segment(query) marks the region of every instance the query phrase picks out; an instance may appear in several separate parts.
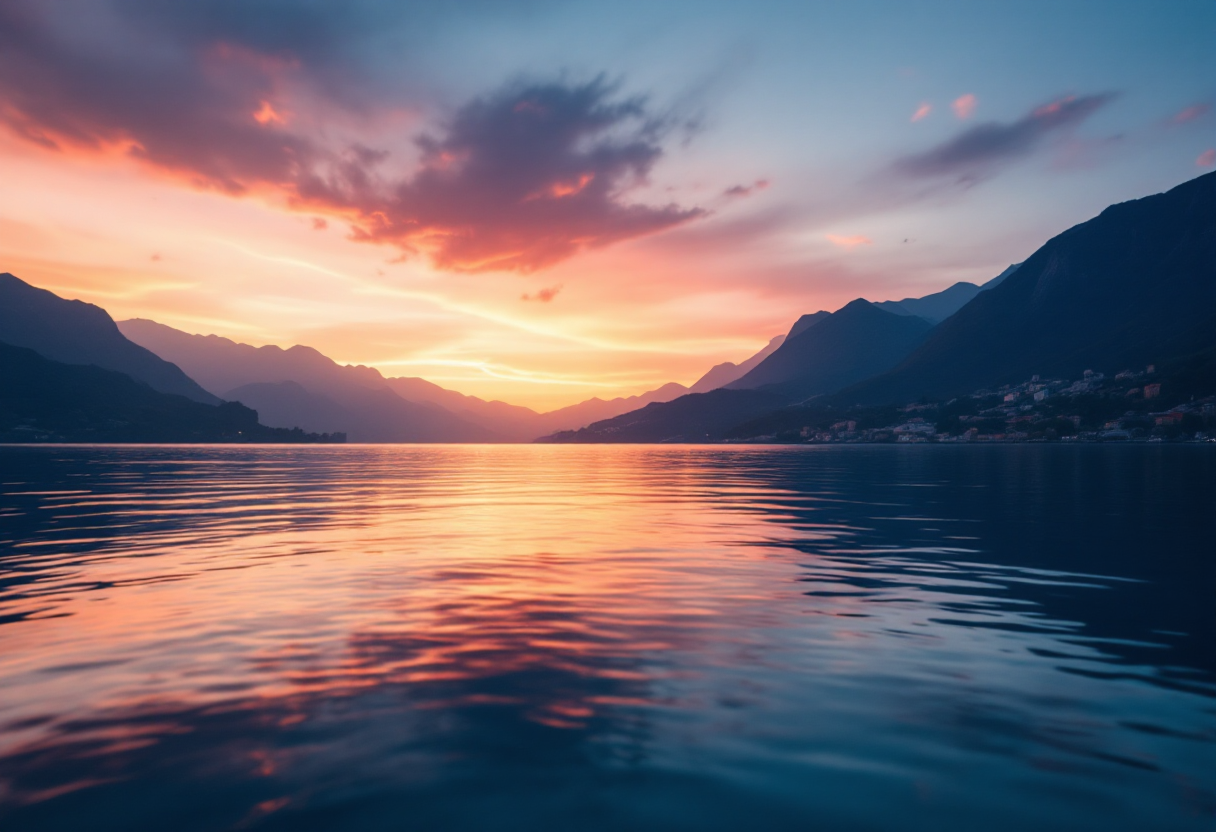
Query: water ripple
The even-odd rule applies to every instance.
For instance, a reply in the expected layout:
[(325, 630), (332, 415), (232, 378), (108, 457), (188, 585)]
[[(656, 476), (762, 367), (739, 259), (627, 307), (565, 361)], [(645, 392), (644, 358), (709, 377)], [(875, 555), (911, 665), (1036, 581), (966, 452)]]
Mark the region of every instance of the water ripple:
[(330, 448), (68, 447), (0, 448), (0, 817), (4, 829), (391, 829), (560, 829), (1199, 829), (1216, 821), (1216, 624), (1211, 620), (1216, 456), (1196, 448), (1039, 448), (349, 447)]

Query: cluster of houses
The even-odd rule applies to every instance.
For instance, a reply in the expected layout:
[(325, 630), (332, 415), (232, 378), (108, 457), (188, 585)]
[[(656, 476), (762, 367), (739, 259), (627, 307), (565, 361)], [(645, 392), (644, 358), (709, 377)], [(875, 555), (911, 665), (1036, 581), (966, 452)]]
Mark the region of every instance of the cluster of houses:
[(799, 434), (802, 441), (814, 443), (881, 442), (919, 443), (942, 442), (1093, 441), (1135, 440), (1152, 441), (1216, 441), (1216, 395), (1158, 410), (1151, 406), (1161, 397), (1162, 385), (1151, 364), (1142, 371), (1124, 371), (1109, 379), (1104, 374), (1087, 370), (1079, 380), (1042, 379), (1037, 375), (1022, 383), (976, 393), (941, 404), (912, 404), (901, 409), (899, 422), (878, 427), (859, 428), (858, 419), (843, 419), (826, 428), (804, 427)]

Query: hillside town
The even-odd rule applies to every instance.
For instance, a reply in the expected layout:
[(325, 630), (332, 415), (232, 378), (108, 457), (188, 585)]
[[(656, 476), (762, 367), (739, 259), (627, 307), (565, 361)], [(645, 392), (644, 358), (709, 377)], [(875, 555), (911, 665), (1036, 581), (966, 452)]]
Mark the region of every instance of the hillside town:
[[(1152, 364), (1141, 370), (1125, 370), (1110, 377), (1087, 369), (1079, 379), (1046, 379), (1036, 375), (1025, 381), (940, 402), (918, 402), (899, 407), (860, 407), (833, 414), (833, 408), (816, 408), (811, 404), (790, 411), (779, 429), (752, 435), (736, 435), (732, 441), (823, 443), (941, 443), (964, 442), (1216, 442), (1216, 395), (1196, 396), (1184, 376), (1161, 377)], [(790, 417), (804, 413), (806, 423), (795, 429), (789, 427)]]

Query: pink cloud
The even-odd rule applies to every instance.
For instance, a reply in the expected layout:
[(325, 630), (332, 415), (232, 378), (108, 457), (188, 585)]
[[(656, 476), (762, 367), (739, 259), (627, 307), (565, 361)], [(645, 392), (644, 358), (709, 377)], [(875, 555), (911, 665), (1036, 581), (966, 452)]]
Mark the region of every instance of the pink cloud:
[(1210, 111), (1211, 105), (1205, 102), (1202, 102), (1186, 108), (1174, 115), (1170, 120), (1172, 124), (1183, 124), (1192, 121), (1205, 115)]
[(1196, 165), (1200, 167), (1211, 167), (1216, 166), (1216, 148), (1209, 149), (1200, 154), (1196, 160)]
[(551, 302), (562, 289), (562, 285), (542, 288), (533, 294), (522, 294), (520, 299), (523, 301), (537, 301), (545, 303)]
[(956, 136), (927, 151), (906, 156), (896, 161), (895, 168), (905, 174), (916, 177), (953, 176), (960, 182), (974, 183), (1000, 166), (1030, 154), (1052, 134), (1064, 133), (1079, 124), (1115, 97), (1110, 93), (1081, 96), (1066, 96), (1036, 108), (1020, 119), (1010, 123), (988, 122), (966, 128)]
[(969, 93), (961, 96), (953, 101), (951, 106), (959, 120), (964, 120), (970, 117), (973, 113), (977, 104), (977, 97), (973, 94)]
[(261, 100), (259, 109), (252, 113), (253, 119), (263, 126), (272, 124), (283, 125), (287, 125), (287, 114), (278, 112), (269, 101)]
[(929, 115), (932, 110), (932, 106), (927, 102), (922, 102), (911, 117), (910, 121), (914, 123), (921, 120)]
[(723, 191), (723, 195), (727, 197), (745, 197), (757, 191), (761, 191), (769, 187), (770, 183), (768, 179), (758, 179), (750, 186), (736, 185)]
[(243, 4), (206, 11), (174, 5), (143, 15), (141, 4), (114, 4), (115, 32), (78, 27), (44, 2), (0, 0), (0, 129), (52, 151), (98, 154), (124, 152), (155, 172), (193, 187), (212, 188), (233, 196), (275, 197), (290, 210), (345, 222), (353, 240), (394, 246), (405, 254), (426, 256), (438, 270), (535, 272), (586, 251), (668, 230), (706, 216), (706, 210), (637, 197), (666, 150), (665, 138), (677, 123), (651, 111), (644, 97), (625, 97), (607, 80), (515, 82), (467, 102), (415, 140), (419, 159), (410, 171), (385, 150), (314, 128), (329, 112), (375, 114), (376, 102), (349, 95), (351, 88), (330, 74), (344, 13), (309, 6), (304, 24), (284, 7), (280, 40), (247, 42), (251, 19)]
[(836, 246), (850, 250), (859, 246), (872, 244), (872, 240), (862, 235), (848, 235), (826, 234), (826, 238)]

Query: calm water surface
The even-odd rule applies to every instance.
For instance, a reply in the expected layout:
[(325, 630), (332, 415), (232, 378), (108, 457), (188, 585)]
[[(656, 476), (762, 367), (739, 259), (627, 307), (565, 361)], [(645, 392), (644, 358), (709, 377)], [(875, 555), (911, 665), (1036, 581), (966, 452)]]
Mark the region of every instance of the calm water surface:
[(411, 446), (306, 448), (74, 447), (0, 448), (0, 828), (7, 830), (738, 830), (1211, 830), (1216, 827), (1216, 453), (1206, 447), (894, 447), (802, 448)]

